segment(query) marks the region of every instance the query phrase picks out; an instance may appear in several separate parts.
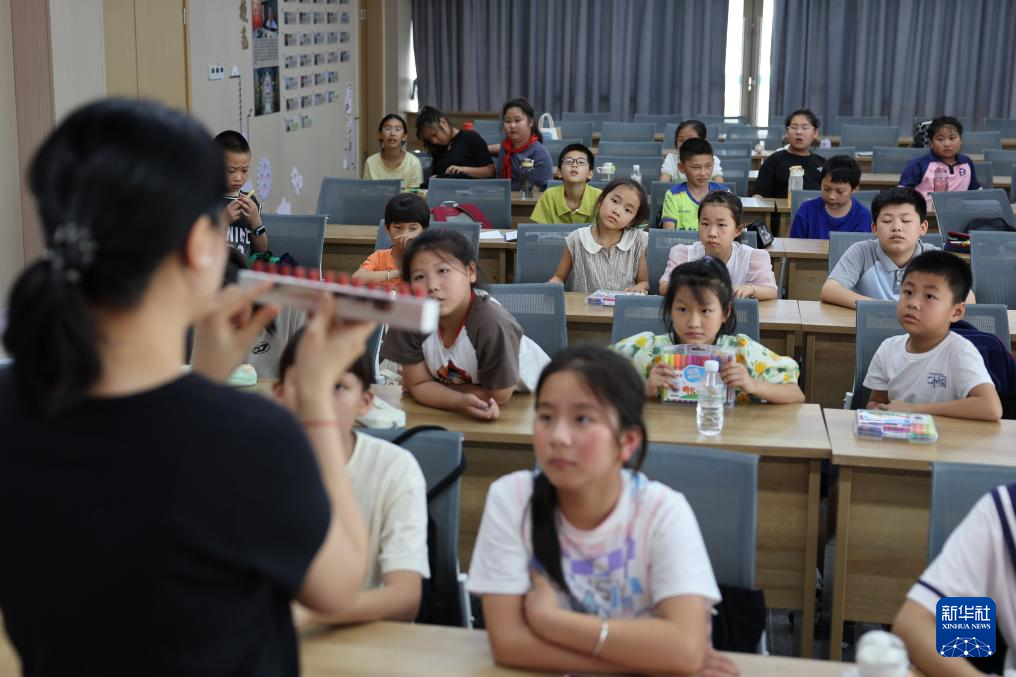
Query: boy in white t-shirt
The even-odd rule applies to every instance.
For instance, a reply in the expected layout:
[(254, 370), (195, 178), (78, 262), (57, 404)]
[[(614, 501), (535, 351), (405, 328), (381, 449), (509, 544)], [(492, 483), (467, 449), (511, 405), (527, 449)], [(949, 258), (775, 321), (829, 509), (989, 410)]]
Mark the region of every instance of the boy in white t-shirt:
[[(418, 614), (422, 589), (422, 579), (430, 576), (427, 546), (427, 522), (426, 483), (418, 463), (411, 453), (386, 441), (353, 430), (356, 418), (368, 412), (374, 399), (369, 387), (374, 381), (372, 355), (361, 356), (336, 384), (334, 404), (336, 422), (341, 434), (349, 437), (344, 449), (352, 449), (347, 462), (347, 471), (367, 526), (368, 538), (368, 561), (367, 574), (362, 591), (342, 612), (330, 615), (313, 615), (306, 609), (294, 604), (294, 622), (299, 626), (310, 620), (332, 624), (348, 624), (383, 620), (412, 621)], [(294, 362), (302, 333), (301, 329), (287, 346), (281, 358), (279, 368), (280, 380), (275, 393), (289, 406), (296, 397), (285, 380), (287, 370)]]
[(931, 250), (911, 260), (903, 275), (897, 309), (897, 317), (906, 334), (885, 339), (875, 354), (864, 380), (864, 386), (873, 390), (867, 407), (900, 412), (915, 412), (964, 418), (996, 421), (1002, 417), (1002, 404), (980, 354), (971, 342), (950, 330), (950, 325), (963, 318), (966, 299), (972, 284), (971, 272), (967, 264), (951, 253)]

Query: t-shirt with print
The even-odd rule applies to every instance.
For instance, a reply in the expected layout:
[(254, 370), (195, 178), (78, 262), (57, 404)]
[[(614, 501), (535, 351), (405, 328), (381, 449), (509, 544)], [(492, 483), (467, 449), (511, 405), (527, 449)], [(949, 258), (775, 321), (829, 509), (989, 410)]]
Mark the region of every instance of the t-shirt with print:
[(889, 401), (902, 400), (911, 403), (930, 403), (955, 400), (967, 397), (973, 388), (983, 383), (993, 384), (982, 358), (973, 343), (956, 333), (948, 332), (944, 340), (931, 350), (924, 353), (912, 353), (907, 350), (909, 335), (905, 334), (884, 339), (873, 357), (863, 384), (871, 390), (888, 391)]
[[(693, 196), (687, 183), (682, 183), (672, 187), (665, 195), (662, 207), (660, 222), (662, 226), (672, 225), (676, 230), (698, 230), (698, 219), (699, 201)], [(708, 192), (729, 190), (727, 186), (710, 181), (707, 188)]]
[(565, 245), (572, 258), (573, 290), (589, 293), (599, 290), (621, 291), (635, 284), (640, 262), (646, 257), (648, 248), (648, 234), (636, 228), (629, 228), (624, 231), (619, 242), (608, 248), (599, 244), (592, 233), (591, 226), (575, 229), (565, 237)]
[[(561, 546), (562, 569), (569, 590), (557, 592), (559, 607), (608, 618), (637, 618), (653, 616), (658, 603), (673, 596), (698, 595), (715, 605), (721, 598), (695, 516), (684, 495), (628, 469), (622, 470), (622, 486), (618, 503), (602, 523), (589, 531), (576, 528), (557, 510), (558, 533)], [(497, 479), (489, 488), (469, 572), (467, 588), (473, 594), (523, 595), (530, 590), (530, 570), (535, 562), (531, 538), (530, 502), (533, 486), (533, 472), (522, 470)]]
[(855, 232), (870, 233), (872, 226), (872, 216), (868, 208), (852, 197), (851, 202), (851, 207), (847, 214), (841, 217), (832, 217), (826, 209), (824, 200), (820, 198), (804, 201), (800, 206), (793, 220), (790, 234), (790, 238), (829, 239), (829, 232)]
[(286, 410), (261, 395), (240, 393), (192, 373), (138, 394), (85, 399), (50, 417), (28, 410), (15, 387), (10, 369), (0, 371), (0, 411), (5, 421), (0, 463), (0, 600), (5, 627), (28, 675), (39, 675), (298, 675), (298, 653), (290, 605), (327, 533), (331, 508), (314, 454), (299, 424)]
[[(227, 230), (227, 243), (241, 252), (245, 257), (250, 255), (251, 251), (250, 234), (251, 236), (250, 224), (246, 216), (241, 215), (237, 220), (230, 224)], [(228, 207), (231, 203), (239, 198), (239, 191), (237, 195), (228, 195), (224, 196), (224, 207)], [(255, 195), (250, 195), (250, 197), (257, 207), (259, 215), (261, 212), (261, 204)]]
[(922, 253), (939, 249), (933, 245), (920, 241), (916, 245), (913, 254), (903, 266), (899, 266), (885, 253), (877, 238), (854, 243), (845, 251), (830, 274), (829, 279), (835, 280), (847, 289), (875, 300), (898, 300), (904, 271), (910, 260)]
[(274, 331), (263, 330), (260, 335), (254, 342), (247, 356), (247, 362), (253, 366), (259, 379), (266, 380), (275, 380), (279, 378), (278, 371), (282, 353), (288, 343), (304, 324), (307, 320), (305, 311), (289, 306), (283, 306), (274, 320)]
[(788, 198), (788, 191), (789, 173), (792, 166), (799, 165), (804, 169), (803, 190), (821, 190), (821, 172), (825, 161), (823, 157), (812, 153), (807, 156), (796, 155), (784, 150), (779, 150), (770, 155), (763, 163), (759, 169), (753, 192), (764, 197), (777, 198)]
[(386, 334), (379, 357), (404, 365), (424, 362), (435, 380), (448, 385), (476, 384), (490, 390), (514, 387), (520, 390), (532, 391), (543, 368), (551, 360), (540, 346), (524, 335), (518, 323), (495, 299), (485, 292), (476, 290), (461, 328), (450, 345), (444, 345), (439, 331), (426, 335), (392, 329)]
[[(679, 170), (679, 156), (675, 153), (668, 153), (661, 167), (661, 174), (666, 174), (671, 176), (674, 183), (686, 182), (687, 178), (685, 174)], [(720, 157), (713, 155), (713, 170), (710, 179), (715, 179), (723, 175)]]
[(353, 453), (346, 467), (358, 504), (366, 522), (368, 538), (368, 565), (363, 590), (375, 589), (382, 585), (384, 575), (396, 571), (409, 571), (418, 573), (426, 579), (430, 576), (427, 545), (427, 518), (426, 483), (418, 462), (410, 452), (387, 441), (357, 431)]
[(431, 153), (433, 157), (432, 168), (432, 177), (469, 179), (465, 174), (450, 175), (446, 176), (448, 166), (485, 167), (493, 164), (493, 159), (489, 152), (487, 144), (481, 135), (472, 130), (460, 130), (452, 139), (449, 145), (431, 149)]
[(952, 165), (939, 158), (933, 151), (923, 156), (911, 159), (901, 173), (899, 185), (913, 188), (924, 196), (929, 206), (932, 205), (932, 193), (934, 189), (934, 181), (937, 170), (945, 170), (944, 174), (947, 186), (946, 191), (954, 191), (977, 190), (981, 188), (981, 184), (977, 178), (974, 164), (970, 157), (958, 153)]

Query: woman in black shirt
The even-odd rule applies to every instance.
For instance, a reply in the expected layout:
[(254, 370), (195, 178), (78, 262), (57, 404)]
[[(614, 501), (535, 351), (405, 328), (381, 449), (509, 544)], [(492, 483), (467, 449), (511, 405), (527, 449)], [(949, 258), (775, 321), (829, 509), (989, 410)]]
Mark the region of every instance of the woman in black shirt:
[(495, 174), (493, 159), (486, 143), (481, 135), (471, 130), (461, 130), (452, 126), (441, 112), (430, 106), (424, 106), (418, 113), (416, 121), (417, 137), (422, 141), (433, 158), (431, 176), (439, 178), (472, 178), (476, 179), (493, 178)]
[[(0, 371), (0, 419), (4, 420), (0, 472), (0, 613), (27, 675), (297, 675), (299, 658), (289, 609), (292, 598), (320, 611), (337, 610), (362, 584), (366, 560), (366, 533), (345, 469), (331, 402), (335, 382), (364, 346), (369, 326), (334, 327), (332, 306), (324, 302), (301, 343), (299, 422), (267, 398), (236, 392), (222, 384), (276, 310), (249, 311), (256, 294), (220, 288), (227, 252), (220, 200), (225, 188), (222, 153), (192, 119), (155, 103), (109, 100), (90, 104), (68, 116), (41, 146), (30, 167), (29, 182), (40, 212), (48, 252), (25, 268), (13, 287), (3, 343), (14, 364)], [(185, 332), (196, 324), (193, 372), (183, 375)]]

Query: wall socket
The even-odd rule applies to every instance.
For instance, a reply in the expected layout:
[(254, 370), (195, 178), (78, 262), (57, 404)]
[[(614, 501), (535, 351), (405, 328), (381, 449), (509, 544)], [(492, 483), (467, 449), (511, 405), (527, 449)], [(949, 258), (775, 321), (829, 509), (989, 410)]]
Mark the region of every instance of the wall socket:
[(209, 80), (219, 80), (224, 79), (225, 75), (224, 67), (220, 64), (217, 64), (209, 66), (208, 73)]

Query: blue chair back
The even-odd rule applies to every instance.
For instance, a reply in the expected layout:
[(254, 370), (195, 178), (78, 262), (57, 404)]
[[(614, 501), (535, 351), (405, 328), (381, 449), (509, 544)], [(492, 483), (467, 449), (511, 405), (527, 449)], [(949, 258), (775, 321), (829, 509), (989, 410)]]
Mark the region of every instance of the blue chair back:
[[(917, 125), (923, 122), (931, 121), (941, 113), (933, 115), (926, 115), (914, 116), (912, 129), (916, 128)], [(972, 130), (973, 126), (971, 123), (971, 118), (964, 116), (954, 116), (959, 120), (965, 130)]]
[[(1008, 175), (1016, 161), (1016, 150), (1006, 149), (986, 149), (984, 152), (985, 161), (991, 163), (994, 175), (1004, 176)], [(987, 185), (981, 180), (982, 186)]]
[(647, 262), (650, 287), (650, 294), (657, 294), (659, 289), (659, 281), (665, 270), (670, 251), (676, 244), (689, 244), (699, 239), (698, 231), (665, 230), (658, 228), (648, 230), (648, 241)]
[(411, 151), (417, 158), (421, 165), (423, 185), (426, 185), (428, 180), (432, 176), (433, 157), (430, 153), (418, 149)]
[(984, 152), (989, 149), (1002, 149), (1001, 141), (1002, 137), (1001, 132), (997, 131), (965, 131), (962, 138), (962, 152), (965, 154), (979, 154)]
[(796, 190), (791, 192), (790, 211), (790, 220), (792, 224), (795, 215), (803, 202), (822, 196), (820, 190)]
[(881, 146), (886, 147), (898, 145), (899, 134), (899, 127), (895, 126), (851, 125), (844, 125), (841, 129), (841, 143), (846, 146), (854, 146), (860, 151), (872, 151), (875, 146)]
[(814, 153), (826, 159), (836, 156), (845, 155), (856, 160), (857, 149), (853, 146), (846, 146), (840, 145), (827, 148), (821, 148), (813, 149)]
[(842, 232), (830, 232), (828, 251), (828, 271), (830, 274), (846, 250), (855, 243), (875, 238), (874, 233)]
[(989, 189), (994, 186), (994, 172), (993, 163), (985, 161), (985, 162), (972, 162), (978, 181), (982, 187), (982, 188)]
[(728, 158), (735, 159), (740, 159), (751, 158), (753, 147), (752, 142), (732, 141), (726, 141), (718, 143), (713, 143), (712, 146), (714, 155), (724, 161)]
[(503, 128), (503, 121), (499, 119), (473, 119), (474, 131), (481, 135), (504, 135)]
[(428, 205), (432, 208), (449, 201), (459, 204), (473, 203), (483, 213), (495, 228), (504, 229), (511, 229), (511, 188), (509, 179), (463, 179), (435, 178), (430, 181), (427, 196)]
[(851, 401), (851, 408), (855, 410), (865, 408), (870, 397), (870, 390), (862, 385), (875, 352), (885, 339), (904, 333), (896, 317), (897, 302), (893, 301), (859, 301), (857, 305), (856, 320), (856, 335), (853, 395)]
[(751, 194), (749, 188), (751, 165), (752, 161), (749, 156), (743, 159), (724, 158), (722, 163), (724, 182), (735, 195), (744, 196)]
[(956, 191), (931, 193), (940, 232), (961, 231), (973, 218), (1001, 218), (1011, 225), (1016, 225), (1016, 221), (1007, 195), (1003, 189), (986, 189), (978, 191)]
[(920, 237), (920, 241), (930, 244), (940, 249), (942, 249), (944, 245), (944, 235), (940, 232), (933, 233), (927, 233)]
[(1016, 120), (1012, 119), (992, 118), (985, 118), (981, 127), (984, 131), (999, 131), (1004, 139), (1016, 138)]
[(601, 157), (654, 157), (656, 165), (662, 165), (663, 159), (661, 147), (661, 142), (651, 141), (630, 141), (609, 140), (600, 142), (597, 154)]
[(262, 214), (263, 225), (268, 230), (272, 251), (279, 255), (287, 253), (303, 267), (321, 272), (324, 239), (327, 217), (320, 215), (303, 215), (269, 214)]
[(907, 163), (913, 159), (927, 154), (928, 148), (911, 148), (895, 146), (875, 146), (872, 150), (872, 173), (888, 173), (901, 174)]
[[(675, 126), (685, 119), (684, 115), (679, 113), (663, 114), (655, 114), (635, 113), (633, 120), (634, 123), (654, 123), (656, 134), (665, 134), (667, 127), (671, 125)], [(669, 138), (671, 144), (673, 140), (673, 131)], [(664, 135), (664, 143), (668, 143), (668, 138)]]
[(1016, 267), (1016, 232), (995, 232), (975, 230), (971, 232), (971, 266), (973, 275), (974, 291), (978, 302), (1003, 305), (1016, 310), (1016, 276), (1012, 275)]
[(931, 498), (928, 539), (928, 562), (932, 561), (940, 552), (948, 538), (982, 496), (999, 486), (1016, 483), (1016, 468), (1003, 466), (933, 462), (931, 480)]
[(666, 333), (666, 327), (662, 316), (663, 302), (663, 297), (658, 295), (631, 295), (617, 297), (614, 308), (611, 336), (611, 343), (614, 344), (623, 339), (642, 332), (649, 331), (656, 335)]
[(658, 227), (664, 198), (666, 194), (674, 184), (673, 182), (655, 181), (651, 184), (649, 195), (650, 197), (650, 228), (653, 229)]
[(608, 120), (609, 114), (605, 113), (591, 113), (575, 112), (565, 111), (562, 116), (562, 123), (577, 122), (583, 122), (592, 123), (592, 132), (600, 132), (604, 123)]
[(981, 331), (994, 335), (1006, 346), (1010, 346), (1010, 331), (1008, 319), (1008, 307), (1002, 304), (988, 303), (975, 303), (966, 305), (963, 319), (971, 324)]
[(580, 139), (583, 144), (591, 149), (593, 144), (594, 123), (589, 121), (563, 119), (559, 125), (562, 138), (575, 138)]
[(734, 299), (733, 303), (736, 320), (736, 333), (744, 334), (756, 341), (760, 343), (760, 319), (757, 299)]
[(642, 123), (616, 122), (605, 121), (601, 128), (601, 144), (606, 141), (627, 141), (638, 142), (655, 141), (656, 126), (654, 122)]
[(487, 285), (489, 292), (516, 320), (522, 328), (524, 335), (535, 341), (551, 358), (559, 351), (568, 348), (564, 288), (560, 285), (541, 282)]
[(840, 132), (844, 125), (861, 126), (890, 126), (889, 116), (836, 116), (834, 119), (834, 124), (829, 127), (826, 131), (830, 134), (835, 134)]
[(550, 154), (554, 166), (557, 167), (559, 163), (560, 154), (565, 147), (572, 144), (583, 143), (583, 140), (579, 138), (563, 138), (559, 140), (544, 139), (543, 144), (547, 149)]
[[(581, 226), (577, 224), (518, 224), (514, 278), (516, 283), (544, 283), (554, 275), (561, 260), (565, 247), (565, 240), (568, 234)], [(571, 275), (564, 288), (571, 290)]]
[(362, 225), (376, 223), (378, 219), (383, 217), (386, 204), (393, 197), (401, 192), (401, 180), (369, 180), (326, 177), (322, 180), (317, 207), (316, 214), (328, 216), (329, 223), (347, 225)]

